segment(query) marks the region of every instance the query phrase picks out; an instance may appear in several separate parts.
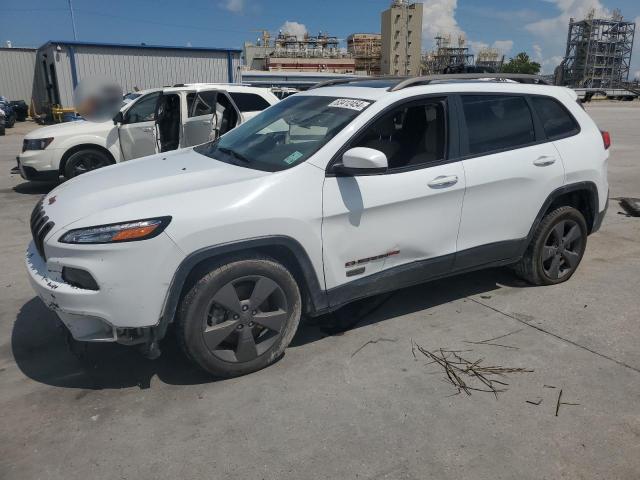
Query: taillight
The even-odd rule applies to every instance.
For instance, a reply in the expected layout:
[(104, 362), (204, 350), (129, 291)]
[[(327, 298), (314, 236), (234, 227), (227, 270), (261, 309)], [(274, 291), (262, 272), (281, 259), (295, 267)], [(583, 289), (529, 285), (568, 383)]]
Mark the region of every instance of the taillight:
[(603, 141), (605, 149), (609, 149), (611, 145), (611, 137), (609, 132), (607, 131), (601, 131)]

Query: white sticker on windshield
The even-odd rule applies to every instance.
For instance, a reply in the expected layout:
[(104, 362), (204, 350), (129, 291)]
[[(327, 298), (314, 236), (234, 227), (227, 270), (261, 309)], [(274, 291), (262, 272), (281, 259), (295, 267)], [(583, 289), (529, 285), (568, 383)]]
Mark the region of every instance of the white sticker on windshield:
[(296, 151), (289, 155), (286, 159), (285, 157), (284, 162), (290, 165), (300, 159), (303, 155), (304, 154), (298, 151)]
[(361, 111), (370, 105), (371, 102), (361, 100), (353, 99), (336, 99), (328, 105), (329, 107), (342, 108), (353, 109), (351, 110)]

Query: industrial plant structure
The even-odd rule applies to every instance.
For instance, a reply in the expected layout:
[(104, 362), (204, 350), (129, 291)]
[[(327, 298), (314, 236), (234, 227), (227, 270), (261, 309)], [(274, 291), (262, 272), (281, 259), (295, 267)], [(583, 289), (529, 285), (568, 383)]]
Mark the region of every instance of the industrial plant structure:
[(592, 88), (605, 89), (620, 88), (628, 81), (635, 30), (635, 23), (624, 20), (619, 11), (615, 11), (611, 18), (596, 18), (593, 9), (588, 16), (583, 20), (570, 19), (565, 57), (556, 72), (556, 83), (578, 88)]
[(353, 56), (355, 63), (356, 73), (368, 75), (379, 75), (381, 70), (381, 60), (382, 38), (381, 34), (377, 33), (355, 33), (347, 36), (347, 51)]
[(382, 37), (381, 58), (381, 73), (385, 75), (399, 75), (413, 76), (421, 74), (421, 44), (423, 7), (422, 3), (409, 4), (407, 0), (393, 0), (390, 8), (381, 14)]
[(353, 56), (339, 47), (339, 38), (320, 32), (316, 37), (305, 34), (301, 37), (282, 31), (272, 40), (270, 33), (265, 30), (256, 44), (246, 42), (244, 48), (245, 66), (251, 70), (306, 72), (355, 73), (356, 65)]
[(491, 48), (487, 47), (479, 50), (475, 58), (475, 65), (478, 67), (485, 67), (493, 70), (497, 72), (501, 71), (505, 58), (501, 51), (495, 48)]
[(458, 36), (457, 43), (453, 43), (450, 34), (442, 34), (435, 37), (435, 49), (424, 55), (423, 62), (423, 69), (425, 74), (439, 74), (444, 72), (447, 67), (458, 67), (472, 65), (474, 64), (474, 56), (470, 52), (463, 35)]

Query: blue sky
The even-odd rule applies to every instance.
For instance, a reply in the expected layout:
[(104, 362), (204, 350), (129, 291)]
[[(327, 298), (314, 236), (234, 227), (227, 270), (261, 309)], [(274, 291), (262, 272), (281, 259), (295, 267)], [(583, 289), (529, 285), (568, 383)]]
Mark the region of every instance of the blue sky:
[[(79, 40), (104, 42), (227, 47), (241, 47), (244, 41), (255, 40), (259, 30), (266, 29), (275, 33), (287, 22), (295, 28), (311, 32), (326, 31), (343, 39), (351, 33), (361, 31), (380, 31), (380, 12), (389, 5), (390, 0), (194, 0), (73, 0)], [(626, 18), (640, 21), (640, 1), (633, 0), (424, 0), (425, 8), (423, 43), (426, 49), (431, 46), (432, 38), (438, 32), (457, 34), (464, 33), (471, 46), (476, 49), (484, 45), (500, 47), (507, 55), (525, 51), (543, 64), (545, 71), (550, 72), (563, 56), (569, 16), (582, 17), (592, 7), (607, 13), (618, 7)], [(37, 46), (48, 40), (67, 40), (73, 38), (67, 0), (0, 0), (0, 14), (3, 18), (0, 41), (12, 40), (14, 46)], [(632, 72), (640, 77), (640, 40), (637, 39)]]

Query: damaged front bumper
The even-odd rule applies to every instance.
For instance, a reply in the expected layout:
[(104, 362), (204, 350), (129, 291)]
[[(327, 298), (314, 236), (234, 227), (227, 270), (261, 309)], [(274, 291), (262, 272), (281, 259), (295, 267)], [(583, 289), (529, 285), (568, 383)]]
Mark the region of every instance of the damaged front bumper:
[[(144, 242), (131, 242), (126, 244), (84, 245), (74, 245), (62, 244), (49, 239), (45, 242), (46, 260), (38, 251), (34, 243), (30, 243), (25, 256), (26, 267), (31, 285), (47, 307), (54, 311), (76, 340), (92, 342), (116, 342), (127, 345), (146, 344), (150, 345), (162, 338), (167, 328), (159, 322), (171, 278), (184, 255), (166, 235), (162, 235)], [(70, 277), (63, 278), (64, 269), (82, 270), (96, 282), (92, 289), (76, 286)]]
[(116, 328), (96, 312), (88, 311), (80, 306), (85, 305), (90, 305), (97, 292), (72, 286), (62, 280), (61, 271), (49, 270), (45, 261), (38, 253), (33, 242), (31, 242), (25, 256), (25, 260), (30, 282), (35, 291), (49, 309), (55, 312), (76, 340), (100, 342), (115, 342), (118, 338)]

